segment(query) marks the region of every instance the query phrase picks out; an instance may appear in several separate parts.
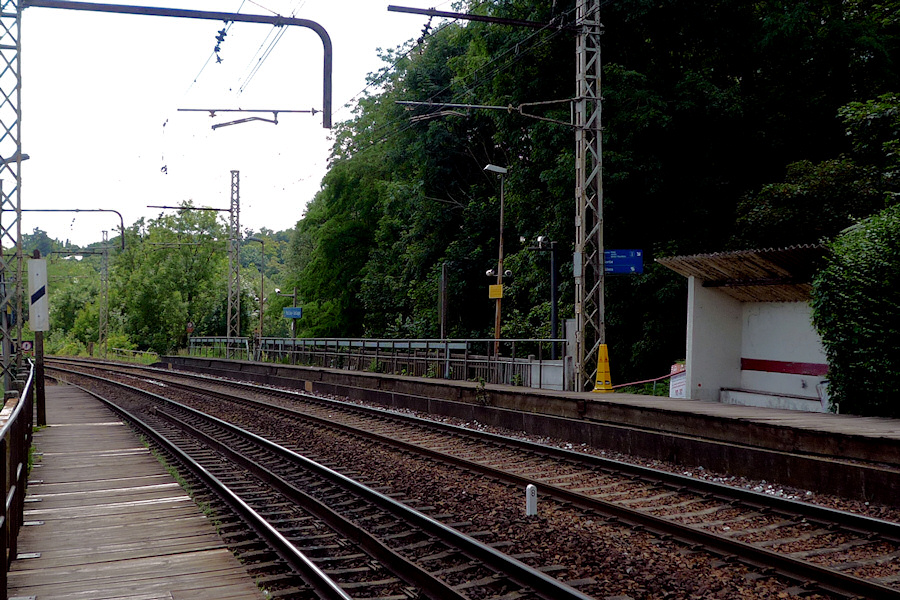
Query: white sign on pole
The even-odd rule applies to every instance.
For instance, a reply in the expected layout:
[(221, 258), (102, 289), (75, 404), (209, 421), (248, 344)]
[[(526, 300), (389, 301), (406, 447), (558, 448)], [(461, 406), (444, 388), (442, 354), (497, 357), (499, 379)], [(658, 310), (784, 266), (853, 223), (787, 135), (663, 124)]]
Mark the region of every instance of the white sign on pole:
[(30, 327), (32, 331), (49, 331), (49, 307), (47, 291), (47, 265), (45, 259), (28, 259), (28, 271), (30, 302)]

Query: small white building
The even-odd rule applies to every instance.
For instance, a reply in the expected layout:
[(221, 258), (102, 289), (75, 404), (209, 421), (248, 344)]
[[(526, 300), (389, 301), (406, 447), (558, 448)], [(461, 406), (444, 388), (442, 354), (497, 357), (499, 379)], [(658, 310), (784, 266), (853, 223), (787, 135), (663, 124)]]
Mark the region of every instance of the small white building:
[(756, 250), (661, 258), (657, 262), (688, 278), (688, 299), (685, 394), (689, 398), (727, 403), (818, 412), (827, 411), (827, 363), (821, 339), (811, 324), (810, 283), (826, 252), (822, 246), (805, 245), (779, 249)]

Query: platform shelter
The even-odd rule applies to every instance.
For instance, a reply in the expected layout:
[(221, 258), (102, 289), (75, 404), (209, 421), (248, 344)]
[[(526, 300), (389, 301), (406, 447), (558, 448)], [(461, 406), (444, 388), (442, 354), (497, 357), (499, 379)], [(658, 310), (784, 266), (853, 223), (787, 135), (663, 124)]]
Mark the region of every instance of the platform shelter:
[(752, 250), (660, 258), (657, 262), (688, 278), (688, 291), (685, 395), (689, 398), (727, 403), (820, 412), (827, 411), (827, 363), (821, 339), (812, 325), (810, 302), (811, 282), (825, 255), (824, 246), (803, 245), (779, 249)]

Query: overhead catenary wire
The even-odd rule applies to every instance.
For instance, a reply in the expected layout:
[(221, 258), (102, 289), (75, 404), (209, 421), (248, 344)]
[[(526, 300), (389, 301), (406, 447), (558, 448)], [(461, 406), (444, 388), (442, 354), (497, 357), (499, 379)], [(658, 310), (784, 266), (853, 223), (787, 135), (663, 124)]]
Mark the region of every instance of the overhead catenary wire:
[[(350, 107), (353, 102), (364, 95), (370, 90), (377, 87), (392, 74), (394, 69), (414, 51), (422, 45), (427, 38), (432, 37), (451, 25), (457, 22), (457, 20), (450, 20), (440, 25), (433, 31), (423, 31), (423, 34), (412, 44), (413, 40), (409, 40), (400, 46), (409, 46), (387, 67), (382, 67), (383, 71), (381, 75), (371, 81), (362, 89), (345, 102), (339, 104), (335, 112), (336, 115), (343, 110)], [(446, 0), (437, 7), (450, 3), (450, 0)]]
[[(238, 85), (238, 93), (243, 93), (258, 73), (265, 62), (269, 57), (286, 32), (284, 28), (277, 29), (273, 28), (269, 35), (274, 34), (274, 38), (264, 50), (262, 50), (262, 44), (253, 58), (259, 57), (254, 64), (249, 65), (249, 73), (243, 78), (243, 82)], [(269, 39), (268, 35), (263, 44)], [(263, 53), (260, 55), (260, 50)]]
[[(249, 61), (245, 69), (245, 74), (240, 78), (237, 86), (239, 94), (244, 92), (278, 44), (286, 32), (286, 28), (273, 26)], [(290, 12), (291, 17), (295, 17), (297, 12), (305, 5), (306, 0), (297, 0)]]
[[(480, 85), (491, 80), (493, 76), (502, 71), (511, 68), (528, 53), (555, 39), (561, 34), (565, 32), (560, 26), (566, 23), (578, 11), (576, 7), (558, 13), (543, 27), (537, 29), (517, 43), (475, 70), (466, 77), (471, 81), (475, 76), (480, 79), (467, 86), (464, 90), (456, 92), (448, 102), (453, 103), (461, 103), (475, 92)], [(530, 43), (535, 37), (551, 28), (556, 28), (553, 34), (538, 41), (534, 46), (522, 48), (524, 44)], [(378, 138), (380, 132), (396, 126), (400, 121), (392, 121), (384, 124), (373, 132), (373, 138)], [(446, 86), (433, 94), (430, 98), (435, 99), (449, 90), (455, 83)], [(497, 64), (512, 53), (516, 53), (514, 59), (504, 64)], [(411, 127), (408, 121), (405, 126), (398, 129), (395, 134), (401, 134)], [(372, 146), (395, 135), (391, 135), (383, 137), (372, 142)], [(609, 4), (614, 0), (605, 0), (600, 3), (601, 8)], [(435, 106), (447, 104), (434, 99)], [(484, 74), (483, 71), (488, 68), (492, 69)], [(391, 73), (386, 73), (382, 78), (386, 77)], [(452, 20), (448, 25), (457, 22)], [(393, 65), (399, 64), (399, 60)], [(408, 51), (404, 57), (409, 55)]]
[[(475, 92), (478, 86), (497, 73), (512, 67), (524, 58), (526, 54), (555, 39), (560, 34), (565, 32), (558, 28), (552, 34), (541, 39), (531, 46), (525, 46), (533, 41), (536, 37), (550, 29), (555, 28), (557, 22), (563, 22), (574, 13), (575, 9), (571, 9), (557, 16), (556, 21), (552, 21), (543, 27), (535, 30), (511, 48), (506, 50), (469, 74), (469, 78), (476, 76), (486, 69), (491, 68), (481, 80), (454, 94), (450, 102), (457, 101), (461, 102)], [(415, 122), (408, 119), (399, 119), (385, 123), (370, 132), (370, 142), (368, 146), (358, 147), (356, 153), (363, 151), (376, 146), (382, 142), (407, 131), (414, 126)], [(438, 97), (450, 89), (453, 84), (449, 84), (433, 94), (432, 98)], [(511, 55), (515, 54), (512, 59), (502, 64), (497, 64)], [(397, 61), (395, 65), (408, 55), (409, 50), (406, 55)], [(436, 104), (445, 104), (435, 100)], [(386, 73), (384, 78), (391, 74)]]
[[(541, 33), (565, 23), (576, 13), (577, 7), (558, 13), (544, 27), (538, 28), (519, 42), (468, 74), (468, 79), (481, 75), (485, 69), (492, 69), (463, 90), (455, 93), (449, 102), (454, 103), (461, 103), (475, 92), (479, 86), (501, 71), (511, 68), (528, 53), (551, 41), (565, 31), (561, 28), (557, 28), (552, 35), (544, 37), (531, 47), (522, 47)], [(358, 145), (351, 153), (356, 155), (376, 147), (380, 144), (411, 129), (420, 120), (398, 119), (383, 123), (369, 132), (367, 145)], [(453, 83), (432, 94), (432, 98), (436, 98), (450, 89)], [(516, 53), (513, 59), (503, 64), (497, 64), (512, 53)], [(600, 5), (601, 8), (610, 4), (614, 0), (603, 0)], [(435, 100), (436, 110), (445, 104)], [(391, 73), (387, 73), (382, 77), (387, 77)]]

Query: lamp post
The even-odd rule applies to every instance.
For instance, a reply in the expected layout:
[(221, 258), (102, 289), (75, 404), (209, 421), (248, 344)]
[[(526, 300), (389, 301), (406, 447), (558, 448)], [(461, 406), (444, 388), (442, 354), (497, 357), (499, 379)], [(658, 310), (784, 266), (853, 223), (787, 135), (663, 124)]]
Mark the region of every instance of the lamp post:
[(264, 296), (264, 268), (265, 262), (264, 245), (264, 240), (256, 237), (249, 237), (245, 239), (248, 241), (257, 242), (261, 244), (261, 250), (260, 273), (261, 278), (259, 302), (259, 325), (258, 336), (261, 344), (263, 333), (263, 316), (265, 299)]
[[(295, 285), (292, 294), (281, 293), (280, 289), (276, 288), (275, 292), (277, 296), (288, 297), (292, 299), (292, 306), (295, 307), (297, 306), (297, 289)], [(296, 319), (292, 317), (291, 324), (291, 337), (296, 339)]]
[[(550, 335), (552, 339), (557, 339), (558, 335), (558, 276), (557, 257), (556, 250), (557, 242), (551, 241), (545, 236), (538, 236), (535, 241), (535, 245), (529, 248), (533, 250), (550, 252), (550, 264), (551, 312), (550, 317), (551, 331)], [(551, 342), (551, 359), (555, 360), (557, 357), (557, 348), (555, 342)], [(524, 237), (520, 239), (524, 241)]]
[(503, 266), (504, 254), (503, 246), (504, 238), (504, 182), (508, 169), (491, 164), (484, 166), (484, 171), (498, 174), (500, 177), (500, 209), (499, 232), (499, 251), (496, 275), (497, 279), (496, 305), (495, 320), (495, 345), (494, 352), (497, 359), (499, 356), (499, 346), (501, 334), (500, 324), (501, 320), (501, 302), (503, 293), (502, 288), (502, 284), (504, 272)]

